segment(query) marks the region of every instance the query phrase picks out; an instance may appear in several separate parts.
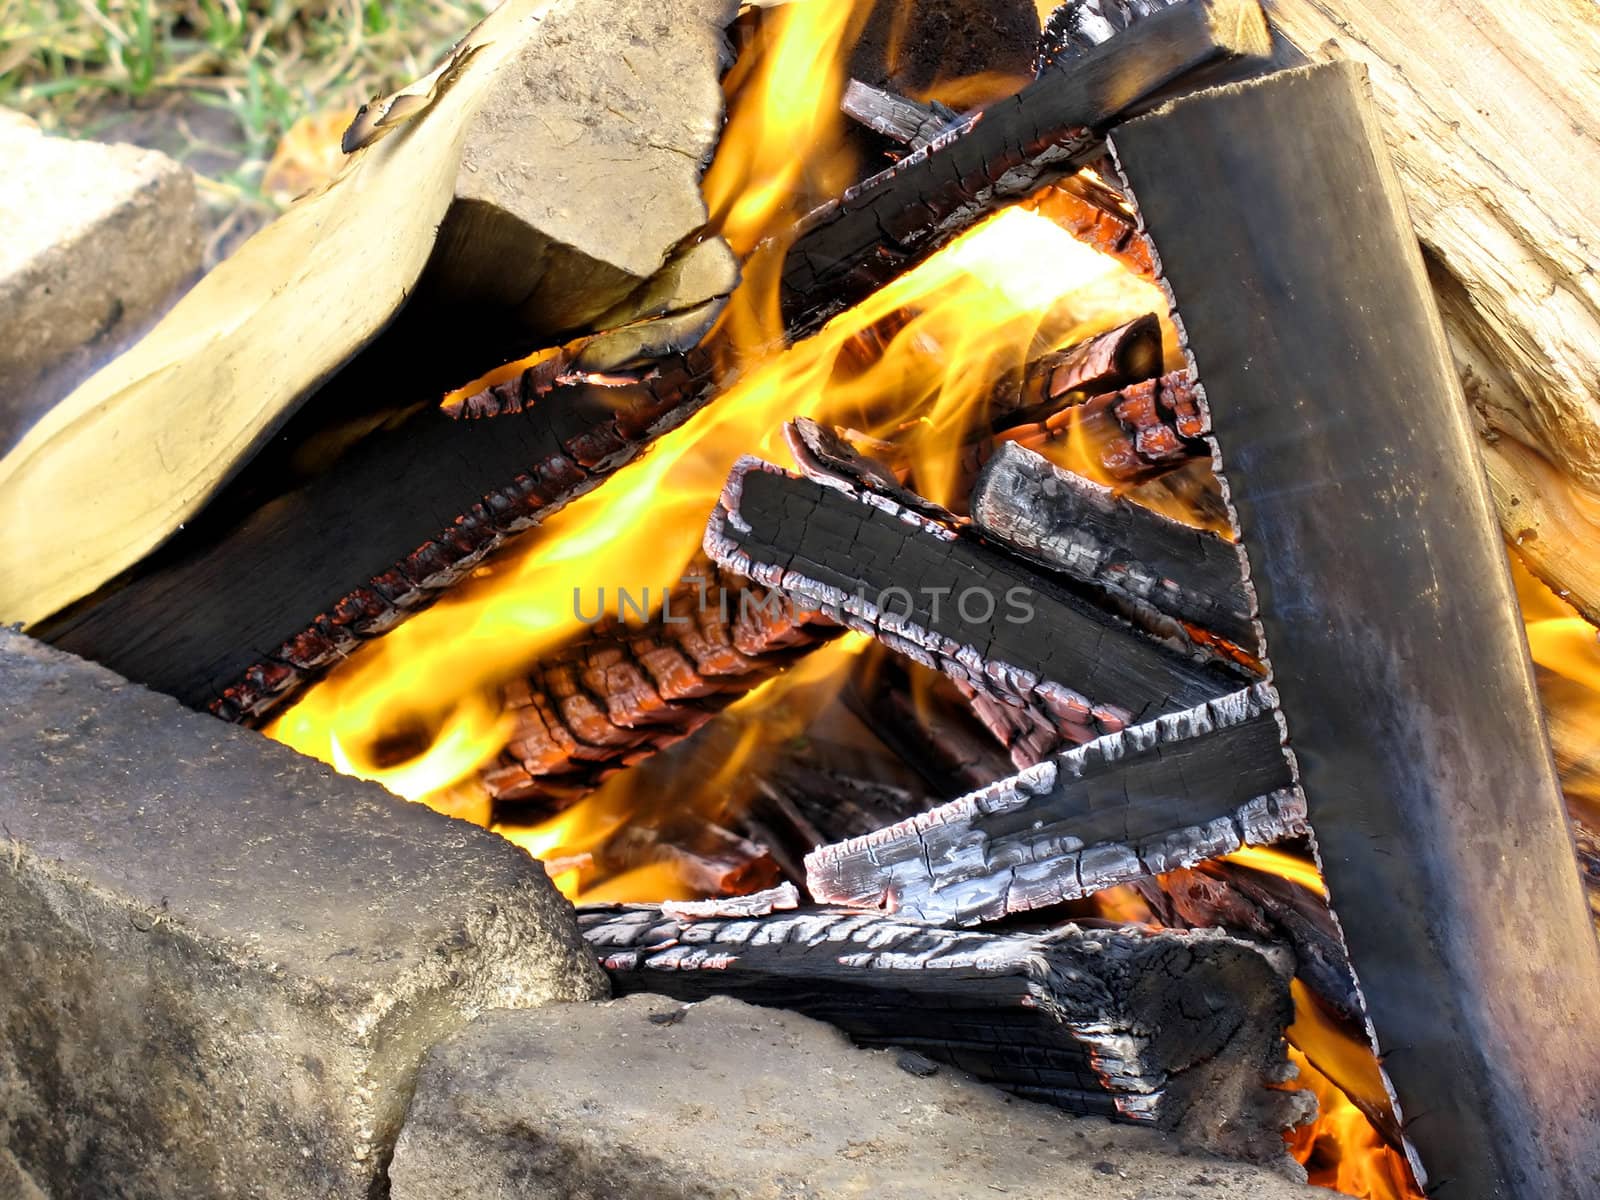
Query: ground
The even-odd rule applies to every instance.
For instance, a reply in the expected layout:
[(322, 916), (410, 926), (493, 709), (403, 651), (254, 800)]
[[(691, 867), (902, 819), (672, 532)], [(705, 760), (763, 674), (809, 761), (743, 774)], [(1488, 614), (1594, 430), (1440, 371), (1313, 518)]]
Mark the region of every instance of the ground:
[(54, 132), (162, 149), (197, 172), (211, 219), (208, 266), (327, 171), (341, 130), (355, 106), (421, 75), (492, 5), (492, 0), (0, 0), (0, 106), (22, 109)]

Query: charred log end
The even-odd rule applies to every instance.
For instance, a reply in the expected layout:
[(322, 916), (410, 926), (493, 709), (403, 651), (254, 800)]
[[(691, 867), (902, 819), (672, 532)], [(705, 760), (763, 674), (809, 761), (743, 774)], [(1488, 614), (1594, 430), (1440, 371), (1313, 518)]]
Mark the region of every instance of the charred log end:
[(1182, 1142), (1233, 1157), (1268, 1163), (1283, 1162), (1282, 1131), (1314, 1116), (1314, 1104), (1306, 1092), (1279, 1090), (1294, 1075), (1285, 1058), (1283, 1031), (1294, 1017), (1287, 984), (1294, 966), (1291, 952), (1262, 943), (1257, 954), (1240, 954), (1236, 940), (1193, 938), (1179, 943), (1156, 939), (1139, 945), (1130, 969), (1126, 1004), (1135, 1024), (1153, 1030), (1145, 1053), (1165, 1074), (1157, 1123), (1175, 1133)]

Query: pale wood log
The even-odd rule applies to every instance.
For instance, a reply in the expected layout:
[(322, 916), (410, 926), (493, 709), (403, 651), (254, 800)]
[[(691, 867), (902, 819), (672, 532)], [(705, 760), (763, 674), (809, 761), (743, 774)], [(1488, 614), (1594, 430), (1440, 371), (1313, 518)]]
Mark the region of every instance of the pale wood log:
[[(692, 312), (701, 328), (736, 275), (726, 247), (679, 254), (707, 219), (698, 176), (719, 132), (722, 104), (719, 77), (731, 0), (672, 0), (666, 5), (592, 0), (510, 0), (474, 29), (433, 76), (370, 109), (353, 158), (328, 186), (297, 204), (208, 276), (145, 338), (48, 413), (0, 465), (0, 619), (31, 623), (78, 599), (137, 562), (193, 515), (323, 382), (376, 339), (386, 374), (411, 381), (424, 401), (428, 379), (445, 388), (492, 362), (575, 333), (657, 314)], [(676, 283), (663, 292), (649, 284), (665, 268)]]
[(1423, 6), (1401, 0), (1263, 0), (1274, 30), (1313, 61), (1349, 58), (1364, 63), (1412, 220), (1429, 258), (1451, 346), (1475, 404), (1497, 511), (1508, 538), (1518, 540), (1533, 570), (1596, 621), (1600, 616), (1600, 443), (1600, 207), (1592, 199), (1600, 168), (1600, 71), (1600, 8), (1583, 0), (1437, 0)]

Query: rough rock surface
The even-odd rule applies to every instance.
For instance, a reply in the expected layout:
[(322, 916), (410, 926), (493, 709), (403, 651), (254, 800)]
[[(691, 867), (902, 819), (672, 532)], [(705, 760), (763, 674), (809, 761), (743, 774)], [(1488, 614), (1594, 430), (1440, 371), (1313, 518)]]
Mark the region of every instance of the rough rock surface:
[(6, 335), (0, 342), (0, 450), (44, 407), (33, 396), (47, 370), (72, 366), (62, 360), (80, 359), (79, 372), (109, 357), (124, 340), (146, 324), (200, 267), (202, 227), (192, 175), (174, 160), (154, 151), (46, 136), (29, 117), (0, 109), (0, 231), (0, 324)]
[(536, 863), (505, 841), (350, 779), (249, 732), (216, 721), (20, 635), (0, 630), (0, 1071), (0, 1142), (44, 1190), (62, 1197), (358, 1197), (376, 1193), (425, 1049), (483, 1010), (603, 996), (606, 985), (579, 939), (571, 912)]
[(1326, 1196), (1264, 1169), (1184, 1155), (1159, 1132), (1069, 1115), (1008, 1097), (907, 1052), (858, 1050), (828, 1024), (719, 997), (689, 1006), (659, 996), (639, 995), (604, 1004), (555, 1006), (528, 1013), (488, 1013), (435, 1048), (425, 1061), (391, 1170), (394, 1200), (461, 1200), (520, 1195), (586, 1200), (817, 1200), (866, 1196), (881, 1200), (963, 1200), (1007, 1194), (1038, 1200), (1280, 1200)]

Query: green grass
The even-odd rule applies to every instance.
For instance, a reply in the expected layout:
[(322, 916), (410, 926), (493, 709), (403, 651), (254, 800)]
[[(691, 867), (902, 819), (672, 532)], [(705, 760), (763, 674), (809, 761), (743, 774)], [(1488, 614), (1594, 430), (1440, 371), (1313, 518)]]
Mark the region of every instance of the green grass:
[(177, 129), (186, 116), (210, 114), (232, 119), (195, 122), (223, 133), (208, 162), (233, 161), (233, 165), (202, 169), (222, 191), (257, 201), (261, 168), (284, 133), (302, 115), (354, 106), (426, 73), (442, 53), (484, 14), (481, 0), (0, 0), (0, 104), (27, 112), (49, 129), (76, 135), (106, 134), (137, 113), (170, 114)]

